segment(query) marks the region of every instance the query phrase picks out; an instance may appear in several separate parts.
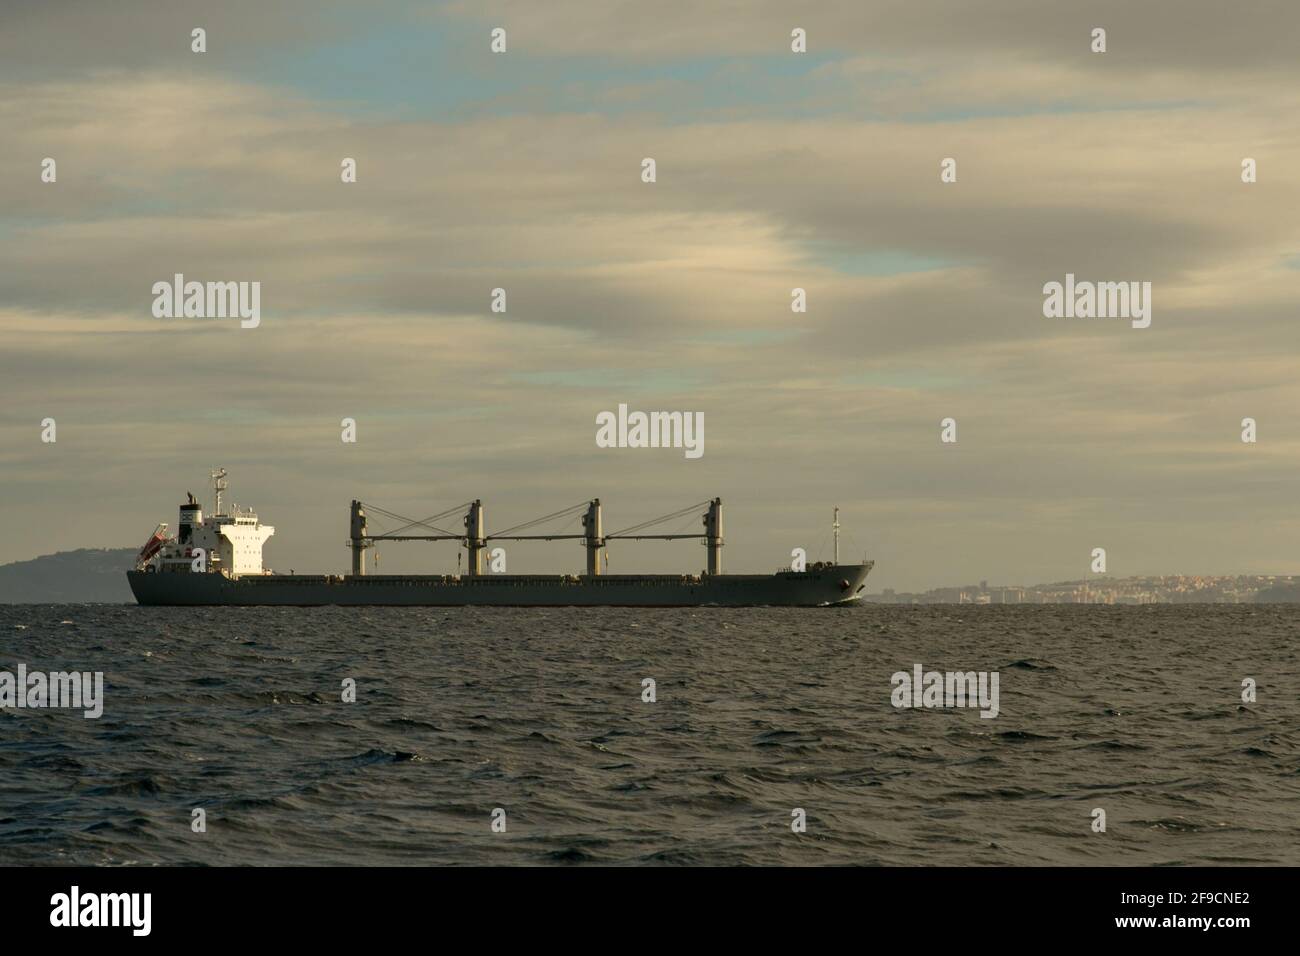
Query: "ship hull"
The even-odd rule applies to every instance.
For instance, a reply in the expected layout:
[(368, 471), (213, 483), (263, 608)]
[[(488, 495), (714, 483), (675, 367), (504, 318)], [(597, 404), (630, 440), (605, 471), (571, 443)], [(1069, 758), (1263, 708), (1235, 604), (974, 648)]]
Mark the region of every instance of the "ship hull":
[(860, 565), (838, 565), (765, 575), (670, 576), (666, 575), (614, 575), (591, 577), (493, 574), (479, 577), (401, 575), (333, 576), (256, 574), (233, 579), (216, 573), (184, 573), (128, 572), (129, 583), (138, 603), (149, 606), (473, 606), (533, 607), (556, 606), (677, 607), (708, 606), (825, 606), (856, 603), (861, 597), (872, 562)]

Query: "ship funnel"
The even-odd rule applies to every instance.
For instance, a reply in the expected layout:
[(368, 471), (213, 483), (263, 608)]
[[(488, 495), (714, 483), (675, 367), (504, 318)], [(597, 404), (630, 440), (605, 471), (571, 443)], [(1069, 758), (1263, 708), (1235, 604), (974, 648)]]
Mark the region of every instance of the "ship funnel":
[(194, 529), (202, 526), (203, 520), (203, 515), (201, 506), (196, 500), (192, 494), (187, 493), (188, 501), (179, 507), (178, 540), (180, 544), (188, 544), (192, 537)]

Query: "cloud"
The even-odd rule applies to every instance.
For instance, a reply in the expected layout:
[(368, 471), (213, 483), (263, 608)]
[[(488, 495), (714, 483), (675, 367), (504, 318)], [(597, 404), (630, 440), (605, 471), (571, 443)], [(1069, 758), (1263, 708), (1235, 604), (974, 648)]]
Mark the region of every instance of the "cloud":
[(560, 0), (540, 6), (527, 0), (456, 0), (430, 16), (449, 15), (508, 28), (515, 49), (539, 50), (555, 56), (581, 55), (667, 57), (696, 55), (723, 56), (789, 50), (790, 30), (797, 26), (807, 30), (809, 49), (895, 55), (902, 50), (929, 57), (975, 56), (992, 63), (1012, 57), (1049, 63), (1085, 57), (1093, 27), (1107, 28), (1112, 61), (1133, 72), (1176, 66), (1199, 75), (1220, 71), (1295, 70), (1294, 39), (1300, 32), (1300, 11), (1286, 0), (1262, 0), (1245, 13), (1208, 0), (1149, 0), (1138, 5), (1121, 0), (1100, 0), (1084, 5), (1067, 0), (990, 0), (976, 5), (954, 0), (882, 0), (868, 5), (807, 0), (740, 0), (702, 5), (688, 0), (661, 0), (653, 5), (633, 0)]
[[(493, 520), (522, 519), (598, 493), (632, 521), (714, 493), (729, 500), (733, 569), (770, 570), (838, 503), (882, 558), (876, 586), (921, 586), (984, 577), (1031, 581), (1067, 576), (1098, 543), (1136, 570), (1294, 569), (1283, 522), (1298, 456), (1293, 363), (1297, 184), (1287, 165), (1298, 141), (1293, 60), (1280, 54), (1297, 14), (1279, 5), (1272, 20), (1233, 19), (1208, 5), (1058, 6), (1047, 4), (833, 6), (567, 4), (386, 5), (376, 16), (459, 39), (498, 21), (510, 29), (512, 82), (434, 117), (403, 109), (366, 111), (320, 90), (310, 70), (295, 83), (262, 75), (271, 60), (348, 48), (349, 68), (388, 69), (343, 5), (185, 7), (127, 30), (133, 5), (10, 5), (0, 37), (0, 123), (16, 146), (0, 155), (0, 341), (0, 463), (9, 492), (0, 561), (63, 547), (133, 543), (210, 464), (225, 464), (275, 525), (279, 566), (341, 567), (340, 514), (351, 496), (424, 513), (471, 496), (491, 497)], [(707, 450), (703, 460), (596, 450), (594, 415), (619, 403), (706, 412)], [(261, 281), (264, 325), (153, 319), (151, 285), (179, 271), (191, 279)], [(1154, 283), (1153, 327), (1042, 317), (1042, 285), (1065, 276)], [(806, 26), (816, 58), (803, 73), (782, 73), (790, 24)], [(94, 529), (56, 518), (63, 500), (112, 500)], [(223, 48), (203, 61), (176, 42), (201, 15)], [(650, 548), (623, 569), (679, 567), (681, 550)], [(575, 84), (559, 89), (530, 67), (560, 60)], [(1093, 21), (1109, 28), (1111, 53), (1084, 55)], [(578, 557), (540, 552), (514, 568), (570, 566)], [(425, 84), (472, 82), (431, 61)], [(1245, 415), (1262, 422), (1258, 447), (1236, 440)], [(338, 442), (341, 417), (358, 418), (361, 445)], [(938, 421), (958, 418), (959, 445), (940, 446)], [(38, 421), (57, 417), (60, 443), (40, 445)], [(1240, 183), (1241, 157), (1259, 159), (1260, 183)], [(958, 183), (939, 183), (939, 159), (958, 159)], [(339, 183), (341, 158), (357, 158), (359, 183)], [(39, 181), (42, 157), (58, 158), (58, 184)], [(644, 156), (658, 160), (658, 183), (639, 181)], [(790, 312), (791, 288), (807, 290), (808, 313)], [(488, 310), (495, 287), (508, 291), (506, 315)], [(720, 76), (732, 84), (729, 100), (709, 92)], [(471, 79), (495, 69), (485, 51)]]

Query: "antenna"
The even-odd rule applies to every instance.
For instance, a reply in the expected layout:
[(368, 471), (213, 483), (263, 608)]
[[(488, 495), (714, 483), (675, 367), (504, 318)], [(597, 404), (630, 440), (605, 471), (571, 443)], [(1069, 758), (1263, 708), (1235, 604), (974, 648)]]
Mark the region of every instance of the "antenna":
[(834, 507), (834, 514), (833, 528), (834, 536), (834, 561), (835, 565), (839, 566), (839, 531), (841, 526), (838, 517), (839, 511), (838, 507)]
[(221, 499), (222, 493), (228, 489), (228, 484), (226, 480), (227, 473), (224, 468), (219, 468), (210, 474), (213, 485), (215, 504), (214, 511), (214, 515), (218, 515), (222, 513), (221, 508)]

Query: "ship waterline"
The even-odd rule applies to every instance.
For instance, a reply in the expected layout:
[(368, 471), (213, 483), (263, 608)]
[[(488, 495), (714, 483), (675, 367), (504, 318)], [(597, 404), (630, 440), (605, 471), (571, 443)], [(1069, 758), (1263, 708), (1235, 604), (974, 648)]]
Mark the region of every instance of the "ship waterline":
[(138, 571), (128, 572), (129, 582), (139, 605), (418, 606), (609, 606), (613, 607), (760, 606), (825, 606), (858, 602), (872, 563), (812, 566), (805, 572), (781, 572), (771, 575), (613, 575), (589, 576), (493, 574), (481, 576), (378, 575), (338, 576), (266, 574), (229, 578), (219, 574), (161, 574)]

